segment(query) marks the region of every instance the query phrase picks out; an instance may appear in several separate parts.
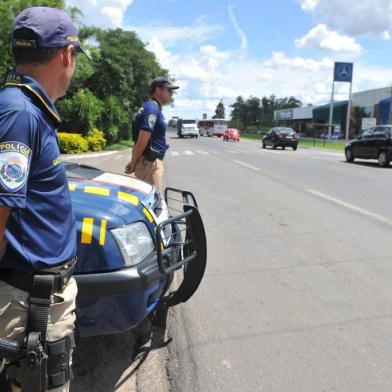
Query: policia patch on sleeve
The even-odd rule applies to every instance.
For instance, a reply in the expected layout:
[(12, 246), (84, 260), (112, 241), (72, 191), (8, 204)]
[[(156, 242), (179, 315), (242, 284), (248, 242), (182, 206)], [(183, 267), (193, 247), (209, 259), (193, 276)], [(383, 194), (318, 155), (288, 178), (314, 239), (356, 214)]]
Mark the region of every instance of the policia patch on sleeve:
[(12, 141), (10, 142), (4, 142), (0, 144), (0, 184), (6, 191), (15, 192), (22, 188), (26, 183), (28, 176), (28, 169), (31, 156), (31, 149), (23, 143)]
[(151, 129), (154, 128), (157, 118), (158, 117), (154, 114), (150, 114), (149, 116), (148, 114), (148, 124)]

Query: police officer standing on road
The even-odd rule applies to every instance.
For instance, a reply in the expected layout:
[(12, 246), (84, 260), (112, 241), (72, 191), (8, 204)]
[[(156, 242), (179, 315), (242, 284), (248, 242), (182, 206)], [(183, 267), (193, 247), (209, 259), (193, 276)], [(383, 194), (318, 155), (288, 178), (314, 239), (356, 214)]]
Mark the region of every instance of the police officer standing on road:
[(0, 92), (0, 246), (2, 257), (0, 263), (0, 348), (7, 339), (23, 348), (21, 357), (16, 360), (3, 354), (4, 373), (11, 382), (11, 391), (35, 392), (48, 391), (69, 391), (70, 367), (75, 317), (74, 313), (77, 288), (72, 273), (76, 260), (76, 228), (64, 166), (61, 162), (56, 132), (60, 119), (53, 102), (65, 94), (74, 73), (76, 52), (81, 51), (77, 30), (68, 14), (63, 10), (46, 7), (32, 7), (21, 12), (14, 21), (11, 47), (17, 70), (8, 74), (4, 88)]
[(132, 160), (127, 165), (125, 169), (125, 173), (130, 174), (134, 172), (136, 177), (153, 185), (163, 194), (163, 171), (164, 173), (163, 160), (167, 148), (166, 141), (166, 130), (167, 126), (162, 111), (162, 106), (170, 102), (172, 97), (173, 90), (180, 88), (174, 85), (165, 77), (157, 77), (151, 83), (149, 87), (149, 94), (151, 99), (144, 103), (142, 108), (137, 115), (134, 122), (134, 131), (137, 136), (137, 140), (132, 150)]

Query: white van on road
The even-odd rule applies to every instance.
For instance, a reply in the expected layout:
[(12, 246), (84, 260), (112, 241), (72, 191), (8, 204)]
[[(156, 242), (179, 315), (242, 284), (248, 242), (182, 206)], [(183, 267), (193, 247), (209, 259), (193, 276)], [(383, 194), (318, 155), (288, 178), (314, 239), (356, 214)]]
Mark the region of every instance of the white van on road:
[(197, 120), (195, 119), (179, 119), (177, 122), (177, 133), (180, 138), (182, 138), (186, 136), (198, 138), (199, 134), (199, 130), (197, 126)]

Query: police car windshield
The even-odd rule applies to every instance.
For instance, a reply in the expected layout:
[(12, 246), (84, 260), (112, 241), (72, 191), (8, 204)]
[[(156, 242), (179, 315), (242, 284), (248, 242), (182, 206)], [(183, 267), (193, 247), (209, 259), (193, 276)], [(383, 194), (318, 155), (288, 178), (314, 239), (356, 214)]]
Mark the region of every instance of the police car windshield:
[(103, 174), (105, 172), (96, 168), (85, 165), (80, 165), (75, 163), (69, 162), (64, 162), (65, 169), (67, 177), (70, 178), (79, 178), (88, 179), (90, 180), (95, 178)]
[(196, 124), (196, 120), (183, 120), (183, 124)]

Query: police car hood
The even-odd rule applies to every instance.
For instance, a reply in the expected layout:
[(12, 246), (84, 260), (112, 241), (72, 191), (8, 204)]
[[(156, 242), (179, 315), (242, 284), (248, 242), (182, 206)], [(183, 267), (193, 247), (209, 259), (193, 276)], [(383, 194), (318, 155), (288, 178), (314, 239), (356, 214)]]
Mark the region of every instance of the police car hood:
[(108, 229), (137, 220), (146, 220), (146, 211), (151, 209), (157, 196), (155, 188), (144, 182), (132, 177), (111, 173), (104, 172), (98, 169), (88, 166), (65, 162), (65, 165), (73, 206), (77, 219), (83, 217), (93, 217), (105, 216), (108, 222)]

